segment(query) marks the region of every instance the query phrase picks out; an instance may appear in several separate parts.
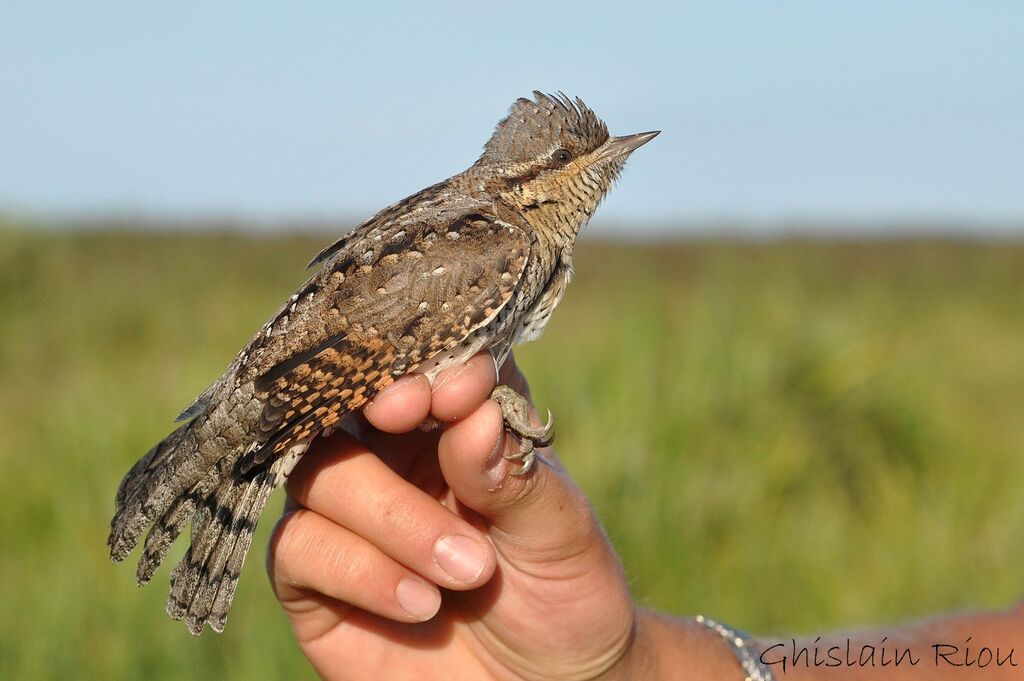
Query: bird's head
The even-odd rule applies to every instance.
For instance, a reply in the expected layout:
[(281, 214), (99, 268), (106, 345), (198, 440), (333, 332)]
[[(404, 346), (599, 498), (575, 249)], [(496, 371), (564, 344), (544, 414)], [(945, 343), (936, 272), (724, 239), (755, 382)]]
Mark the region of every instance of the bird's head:
[(574, 102), (563, 94), (551, 95), (534, 92), (535, 100), (520, 98), (512, 105), (509, 115), (498, 124), (483, 153), (473, 167), (480, 178), (486, 180), (486, 191), (492, 196), (496, 195), (523, 214), (530, 223), (579, 229), (591, 216), (621, 171), (630, 153), (660, 133), (655, 131), (620, 137), (610, 136), (606, 125), (578, 97)]

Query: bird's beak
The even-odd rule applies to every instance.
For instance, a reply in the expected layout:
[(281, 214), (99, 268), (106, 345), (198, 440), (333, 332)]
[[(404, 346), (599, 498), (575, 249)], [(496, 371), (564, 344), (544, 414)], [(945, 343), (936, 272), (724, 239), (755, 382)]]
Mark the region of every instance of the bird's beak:
[(603, 146), (601, 156), (608, 159), (615, 158), (624, 158), (641, 146), (645, 144), (661, 133), (659, 131), (650, 131), (626, 136), (616, 137), (610, 137)]

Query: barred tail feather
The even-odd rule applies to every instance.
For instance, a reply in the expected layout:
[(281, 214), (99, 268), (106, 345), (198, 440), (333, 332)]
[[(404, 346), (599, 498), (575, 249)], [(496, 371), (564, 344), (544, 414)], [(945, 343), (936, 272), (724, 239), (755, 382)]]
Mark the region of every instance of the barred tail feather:
[(173, 619), (179, 620), (184, 618), (192, 604), (192, 599), (201, 575), (205, 572), (207, 562), (214, 546), (220, 538), (221, 531), (233, 521), (233, 505), (240, 501), (245, 487), (229, 478), (225, 481), (201, 503), (192, 520), (191, 542), (188, 551), (175, 567), (171, 575), (171, 589), (166, 608), (167, 614)]
[(198, 636), (207, 622), (216, 632), (223, 629), (241, 569), (250, 546), (257, 522), (270, 495), (283, 479), (278, 473), (279, 464), (265, 470), (248, 479), (240, 479), (234, 474), (223, 479), (215, 492), (209, 494), (194, 517), (192, 543), (187, 553), (174, 570), (171, 579), (171, 591), (167, 604), (167, 613), (175, 620), (185, 619), (190, 631)]
[(136, 580), (140, 586), (148, 582), (162, 562), (168, 550), (195, 514), (200, 502), (208, 496), (219, 484), (225, 472), (233, 462), (234, 457), (225, 456), (210, 470), (202, 480), (186, 493), (179, 496), (153, 525), (145, 540), (143, 553), (137, 565)]
[(155, 446), (130, 470), (119, 486), (108, 544), (112, 560), (121, 561), (146, 534), (135, 577), (140, 585), (149, 581), (165, 558), (171, 545), (191, 522), (191, 546), (172, 573), (167, 613), (176, 619), (185, 619), (190, 632), (198, 635), (208, 622), (215, 631), (222, 631), (257, 521), (272, 491), (282, 483), (307, 446), (309, 439), (293, 446), (285, 456), (267, 460), (258, 467), (244, 465), (264, 443), (250, 439), (262, 406), (245, 389), (212, 406), (204, 401), (202, 414), (191, 408), (183, 415), (194, 420), (185, 423)]
[(108, 540), (111, 558), (116, 561), (122, 560), (137, 544), (142, 533), (156, 518), (164, 514), (175, 502), (178, 497), (196, 485), (206, 471), (200, 455), (193, 422), (184, 424), (155, 446), (130, 470), (120, 484), (115, 502), (115, 514), (111, 522), (111, 530)]

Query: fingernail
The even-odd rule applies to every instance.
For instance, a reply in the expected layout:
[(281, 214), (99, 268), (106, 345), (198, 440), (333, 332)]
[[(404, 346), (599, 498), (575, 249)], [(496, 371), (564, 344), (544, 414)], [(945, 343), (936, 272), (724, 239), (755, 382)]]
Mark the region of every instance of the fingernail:
[(492, 450), (485, 464), (485, 470), (488, 480), (488, 491), (493, 491), (499, 488), (504, 481), (508, 473), (509, 467), (509, 461), (504, 458), (506, 439), (504, 428), (499, 432), (499, 437)]
[(369, 400), (368, 404), (371, 404), (377, 401), (396, 390), (407, 382), (408, 378), (404, 376), (390, 383), (378, 392)]
[(462, 364), (456, 368), (450, 369), (443, 374), (440, 378), (431, 384), (431, 392), (435, 393), (446, 384), (455, 379), (464, 372), (466, 368), (466, 364)]
[(441, 597), (439, 591), (418, 579), (412, 578), (404, 578), (398, 585), (396, 589), (396, 598), (400, 606), (411, 616), (420, 621), (430, 620), (437, 612), (441, 603)]
[(438, 540), (434, 547), (434, 558), (438, 565), (454, 580), (465, 583), (470, 583), (476, 580), (485, 568), (488, 557), (487, 549), (481, 542), (462, 535), (448, 535)]

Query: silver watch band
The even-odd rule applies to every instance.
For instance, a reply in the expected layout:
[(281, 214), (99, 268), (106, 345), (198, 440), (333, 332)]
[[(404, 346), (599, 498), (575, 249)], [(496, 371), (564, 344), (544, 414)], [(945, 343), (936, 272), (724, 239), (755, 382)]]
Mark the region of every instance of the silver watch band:
[(773, 672), (761, 661), (757, 652), (751, 649), (752, 639), (748, 634), (698, 614), (696, 621), (721, 636), (728, 644), (733, 653), (740, 663), (746, 675), (745, 681), (776, 681)]

